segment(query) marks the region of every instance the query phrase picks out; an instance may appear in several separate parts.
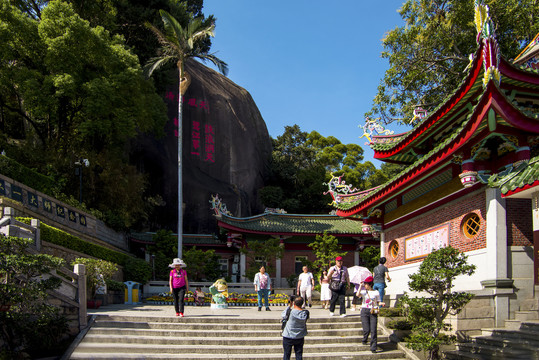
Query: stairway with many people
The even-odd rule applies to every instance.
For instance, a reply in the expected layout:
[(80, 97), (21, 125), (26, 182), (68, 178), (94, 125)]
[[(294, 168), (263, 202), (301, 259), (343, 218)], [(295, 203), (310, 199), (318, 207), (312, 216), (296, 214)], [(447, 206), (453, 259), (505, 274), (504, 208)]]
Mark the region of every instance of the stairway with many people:
[[(215, 316), (208, 314), (182, 318), (157, 316), (145, 316), (142, 310), (140, 315), (128, 316), (120, 314), (93, 314), (90, 328), (71, 354), (69, 359), (186, 359), (282, 359), (283, 354), (280, 319), (280, 312), (271, 316), (228, 315)], [(367, 345), (362, 344), (361, 318), (356, 314), (346, 317), (328, 317), (326, 312), (324, 316), (312, 316), (308, 322), (308, 334), (305, 340), (303, 357), (310, 360), (361, 359), (404, 359), (406, 355), (379, 330), (378, 335), (378, 352), (372, 353)]]

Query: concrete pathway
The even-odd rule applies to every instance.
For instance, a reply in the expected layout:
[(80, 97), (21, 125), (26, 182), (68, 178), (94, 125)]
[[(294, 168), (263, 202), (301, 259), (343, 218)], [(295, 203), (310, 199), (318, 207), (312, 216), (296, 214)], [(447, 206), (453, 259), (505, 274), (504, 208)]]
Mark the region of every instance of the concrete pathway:
[[(185, 306), (185, 317), (206, 317), (210, 316), (219, 317), (239, 317), (267, 319), (280, 319), (282, 312), (287, 306), (270, 306), (271, 311), (266, 311), (264, 307), (260, 312), (256, 306), (242, 307), (229, 307), (228, 309), (212, 310), (210, 306)], [(109, 315), (132, 316), (167, 317), (175, 317), (175, 313), (173, 305), (165, 305), (143, 304), (134, 305), (124, 304), (112, 304), (110, 305), (102, 306), (98, 309), (88, 309), (88, 315), (95, 315), (104, 314)], [(322, 309), (320, 305), (315, 305), (311, 308), (307, 308), (310, 312), (310, 318), (329, 318), (329, 311)], [(359, 312), (347, 310), (347, 316), (355, 316), (359, 317)], [(334, 318), (339, 318), (339, 308), (337, 305)]]

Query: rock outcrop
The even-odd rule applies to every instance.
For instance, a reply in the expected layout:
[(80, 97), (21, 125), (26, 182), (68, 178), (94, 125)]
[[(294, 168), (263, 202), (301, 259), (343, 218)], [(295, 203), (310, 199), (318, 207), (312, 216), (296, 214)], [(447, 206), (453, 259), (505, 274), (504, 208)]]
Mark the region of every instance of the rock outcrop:
[[(260, 213), (263, 209), (258, 197), (258, 190), (263, 186), (264, 180), (268, 173), (271, 156), (271, 140), (264, 121), (256, 105), (248, 92), (217, 72), (195, 61), (191, 61), (185, 66), (191, 77), (191, 84), (183, 99), (183, 165), (184, 234), (202, 234), (215, 233), (217, 229), (216, 222), (210, 210), (210, 195), (218, 193), (234, 216), (242, 217)], [(177, 81), (165, 95), (168, 110), (169, 120), (165, 128), (166, 134), (164, 139), (157, 140), (146, 137), (138, 142), (135, 156), (138, 167), (149, 175), (150, 186), (149, 193), (153, 195), (161, 195), (165, 205), (158, 207), (156, 218), (152, 220), (151, 229), (165, 228), (176, 232), (177, 222), (177, 139), (177, 101), (178, 95)]]

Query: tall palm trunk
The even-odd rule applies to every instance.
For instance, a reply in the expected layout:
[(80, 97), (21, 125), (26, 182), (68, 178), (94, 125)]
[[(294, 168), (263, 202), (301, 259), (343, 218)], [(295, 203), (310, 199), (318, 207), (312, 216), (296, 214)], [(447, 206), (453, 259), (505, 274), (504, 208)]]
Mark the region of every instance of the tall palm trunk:
[(177, 252), (178, 258), (182, 258), (183, 234), (183, 198), (182, 183), (183, 185), (182, 176), (182, 149), (183, 143), (182, 139), (183, 135), (182, 102), (182, 98), (186, 91), (190, 83), (190, 79), (186, 75), (182, 61), (181, 60), (177, 62), (179, 77), (178, 90), (178, 116), (177, 137), (178, 155), (177, 159), (178, 163), (178, 223), (177, 227), (178, 245), (178, 250)]

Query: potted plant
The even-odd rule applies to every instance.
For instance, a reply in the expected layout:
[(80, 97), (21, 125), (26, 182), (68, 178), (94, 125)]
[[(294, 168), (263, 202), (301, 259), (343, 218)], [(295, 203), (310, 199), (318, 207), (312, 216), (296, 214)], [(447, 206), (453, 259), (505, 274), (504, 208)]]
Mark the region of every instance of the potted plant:
[(106, 293), (106, 280), (111, 278), (118, 269), (116, 264), (105, 260), (88, 258), (77, 258), (72, 263), (72, 265), (79, 264), (85, 265), (86, 269), (87, 293), (87, 308), (98, 308), (102, 303), (102, 299), (97, 298), (98, 292), (100, 295)]

